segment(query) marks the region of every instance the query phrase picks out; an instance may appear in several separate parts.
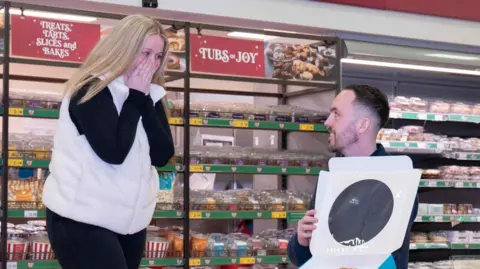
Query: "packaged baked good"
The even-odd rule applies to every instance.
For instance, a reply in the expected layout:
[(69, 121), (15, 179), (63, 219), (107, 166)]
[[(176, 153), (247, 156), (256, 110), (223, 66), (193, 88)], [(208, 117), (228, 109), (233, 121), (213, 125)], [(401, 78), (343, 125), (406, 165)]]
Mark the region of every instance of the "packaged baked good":
[(471, 112), (472, 115), (480, 115), (480, 104), (477, 104), (473, 106)]
[(442, 212), (446, 215), (456, 215), (458, 213), (457, 209), (457, 205), (455, 204), (444, 204), (444, 212)]
[(450, 109), (451, 113), (460, 114), (470, 114), (471, 112), (471, 106), (468, 105), (464, 103), (459, 102), (455, 102), (457, 103), (452, 104)]
[(417, 97), (411, 97), (409, 101), (409, 106), (411, 111), (420, 112), (427, 112), (428, 110), (428, 103), (425, 101)]
[(424, 128), (421, 126), (416, 126), (410, 125), (408, 126), (404, 126), (400, 128), (401, 131), (405, 131), (406, 132), (410, 135), (415, 134), (420, 134), (424, 132)]
[(430, 112), (435, 113), (449, 113), (451, 105), (449, 103), (442, 101), (436, 101), (430, 103)]
[(422, 171), (422, 178), (425, 179), (439, 179), (440, 177), (440, 170), (438, 169), (427, 169)]
[(411, 233), (410, 236), (410, 243), (426, 243), (428, 242), (428, 238), (426, 233)]
[(430, 242), (435, 243), (446, 243), (447, 241), (447, 237), (445, 233), (443, 232), (431, 232), (428, 234), (428, 238)]
[(50, 243), (47, 235), (46, 232), (42, 232), (44, 233), (38, 233), (30, 237), (29, 238), (29, 239), (31, 243), (31, 252), (30, 250), (31, 255), (30, 259), (35, 260), (52, 260), (54, 256), (53, 250)]
[(410, 108), (410, 100), (406, 97), (402, 96), (398, 96), (394, 98), (395, 107), (399, 109), (400, 110), (404, 111), (408, 111)]

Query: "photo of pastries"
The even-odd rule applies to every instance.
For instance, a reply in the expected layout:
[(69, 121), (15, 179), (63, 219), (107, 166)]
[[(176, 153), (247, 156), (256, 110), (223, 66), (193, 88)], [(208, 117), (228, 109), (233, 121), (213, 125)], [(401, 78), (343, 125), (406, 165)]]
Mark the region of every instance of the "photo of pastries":
[(318, 80), (330, 80), (332, 79), (334, 64), (336, 59), (335, 50), (324, 46), (313, 46), (305, 44), (300, 45), (296, 44), (288, 44), (271, 42), (265, 44), (265, 64), (267, 77), (282, 79), (288, 79), (309, 81)]
[(169, 70), (173, 70), (184, 71), (185, 69), (185, 37), (183, 32), (179, 33), (175, 33), (171, 31), (166, 32), (168, 38), (169, 44), (169, 52), (167, 58), (166, 57), (167, 64), (166, 68)]

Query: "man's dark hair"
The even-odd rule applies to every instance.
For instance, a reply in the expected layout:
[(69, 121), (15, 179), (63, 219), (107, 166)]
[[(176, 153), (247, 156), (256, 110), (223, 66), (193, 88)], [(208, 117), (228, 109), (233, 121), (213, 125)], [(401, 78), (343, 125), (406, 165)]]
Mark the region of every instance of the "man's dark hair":
[(350, 85), (344, 88), (346, 90), (350, 90), (354, 92), (356, 97), (355, 102), (359, 105), (364, 107), (369, 110), (378, 117), (378, 129), (383, 128), (386, 124), (389, 118), (390, 109), (388, 99), (386, 95), (377, 88), (372, 86), (366, 85)]

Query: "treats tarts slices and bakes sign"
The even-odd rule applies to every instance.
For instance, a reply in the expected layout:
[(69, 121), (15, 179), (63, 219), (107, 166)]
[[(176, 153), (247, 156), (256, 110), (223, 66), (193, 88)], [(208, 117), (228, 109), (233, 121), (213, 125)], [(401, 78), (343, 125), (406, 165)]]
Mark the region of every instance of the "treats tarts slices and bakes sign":
[(253, 77), (265, 77), (264, 57), (264, 42), (238, 39), (200, 35), (196, 34), (191, 34), (191, 71), (194, 72), (244, 76)]
[(12, 15), (11, 21), (12, 35), (11, 47), (13, 56), (36, 58), (70, 62), (83, 62), (100, 38), (100, 25), (94, 24), (79, 23), (32, 17), (28, 16)]

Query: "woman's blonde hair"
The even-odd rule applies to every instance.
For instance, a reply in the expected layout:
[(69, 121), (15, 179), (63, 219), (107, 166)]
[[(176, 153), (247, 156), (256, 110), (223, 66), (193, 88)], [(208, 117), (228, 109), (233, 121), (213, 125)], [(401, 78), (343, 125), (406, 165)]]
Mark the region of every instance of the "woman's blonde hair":
[[(161, 65), (152, 77), (152, 83), (165, 87), (164, 68), (167, 61), (167, 56), (169, 44), (167, 36), (160, 22), (146, 16), (137, 14), (125, 17), (115, 26), (109, 34), (98, 42), (85, 61), (71, 79), (67, 81), (65, 93), (68, 96), (72, 96), (78, 92), (84, 85), (91, 83), (91, 85), (84, 97), (79, 102), (84, 103), (92, 98), (100, 92), (106, 87), (116, 78), (124, 74), (135, 60), (141, 51), (145, 39), (149, 36), (155, 35), (159, 35), (164, 39), (163, 57)], [(166, 97), (161, 100), (169, 116), (168, 106), (166, 103)], [(102, 80), (97, 80), (98, 77), (103, 76), (108, 73), (108, 77)]]

